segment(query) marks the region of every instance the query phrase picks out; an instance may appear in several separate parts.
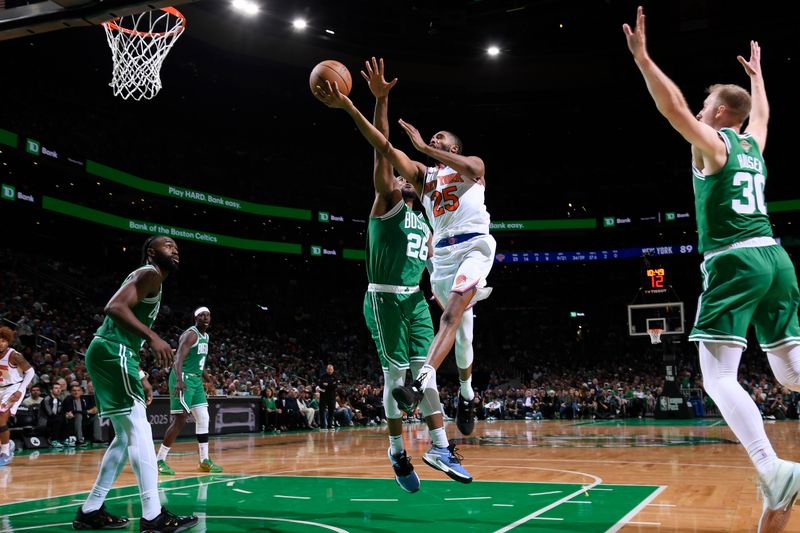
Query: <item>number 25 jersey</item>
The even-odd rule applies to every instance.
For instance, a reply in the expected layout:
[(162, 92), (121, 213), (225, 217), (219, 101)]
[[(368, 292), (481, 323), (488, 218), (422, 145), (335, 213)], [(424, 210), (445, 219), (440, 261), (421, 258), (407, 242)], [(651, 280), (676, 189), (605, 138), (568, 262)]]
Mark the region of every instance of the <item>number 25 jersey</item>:
[(485, 207), (485, 186), (474, 179), (462, 176), (457, 171), (446, 165), (427, 167), (423, 189), (422, 202), (433, 229), (433, 238), (434, 246), (439, 240), (461, 234), (472, 233), (489, 234), (490, 216)]

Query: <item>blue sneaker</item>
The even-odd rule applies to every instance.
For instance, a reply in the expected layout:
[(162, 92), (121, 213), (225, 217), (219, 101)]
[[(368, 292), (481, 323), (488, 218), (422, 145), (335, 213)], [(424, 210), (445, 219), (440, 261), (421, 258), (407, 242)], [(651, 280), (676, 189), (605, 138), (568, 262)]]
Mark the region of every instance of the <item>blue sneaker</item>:
[(12, 456), (9, 454), (0, 454), (0, 467), (6, 466), (6, 465), (10, 464), (12, 460)]
[(397, 484), (404, 490), (410, 493), (418, 492), (420, 486), (420, 481), (418, 476), (415, 472), (409, 458), (404, 449), (399, 455), (392, 455), (390, 447), (387, 453), (392, 465), (394, 471)]
[(457, 452), (455, 444), (451, 444), (446, 448), (438, 447), (434, 445), (423, 455), (423, 461), (432, 468), (442, 471), (452, 479), (462, 483), (470, 483), (473, 479), (471, 475), (465, 470), (461, 464), (462, 457)]

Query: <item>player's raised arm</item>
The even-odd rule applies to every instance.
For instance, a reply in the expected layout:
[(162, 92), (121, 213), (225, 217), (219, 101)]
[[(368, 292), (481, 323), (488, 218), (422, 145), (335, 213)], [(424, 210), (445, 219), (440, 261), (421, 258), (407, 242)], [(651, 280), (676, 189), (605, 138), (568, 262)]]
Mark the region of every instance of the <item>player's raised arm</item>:
[(724, 153), (725, 145), (712, 127), (699, 121), (691, 111), (682, 93), (675, 83), (663, 73), (650, 57), (646, 45), (645, 16), (642, 7), (638, 7), (636, 24), (633, 29), (627, 24), (623, 24), (623, 31), (627, 40), (628, 47), (635, 61), (645, 80), (648, 89), (659, 111), (682, 136), (691, 144), (707, 156), (716, 155), (720, 150)]
[(485, 165), (481, 158), (474, 156), (465, 156), (457, 152), (442, 150), (434, 147), (426, 143), (417, 129), (412, 125), (404, 120), (400, 119), (399, 124), (407, 134), (413, 145), (418, 151), (436, 160), (449, 166), (465, 177), (476, 179), (485, 179)]
[[(376, 99), (373, 124), (388, 141), (389, 138), (388, 105), (388, 94), (397, 81), (397, 77), (390, 82), (386, 82), (384, 74), (384, 64), (383, 59), (378, 60), (374, 57), (369, 61), (365, 62), (366, 72), (362, 69), (361, 74), (367, 82), (370, 90)], [(373, 177), (376, 194), (383, 197), (389, 196), (394, 189), (394, 178), (392, 166), (387, 159), (375, 150), (374, 172)]]
[(401, 176), (416, 186), (418, 192), (421, 191), (425, 173), (425, 166), (421, 163), (410, 159), (408, 155), (392, 146), (383, 134), (371, 124), (355, 106), (349, 98), (340, 92), (337, 85), (326, 81), (326, 87), (317, 86), (314, 95), (328, 107), (343, 110), (349, 114), (364, 137), (380, 154), (387, 158)]
[(765, 147), (767, 135), (767, 129), (769, 117), (769, 106), (767, 98), (761, 69), (760, 58), (760, 47), (757, 41), (751, 41), (751, 51), (749, 60), (746, 61), (742, 56), (737, 56), (738, 61), (742, 64), (751, 81), (751, 108), (748, 125), (746, 131), (752, 135), (762, 153)]

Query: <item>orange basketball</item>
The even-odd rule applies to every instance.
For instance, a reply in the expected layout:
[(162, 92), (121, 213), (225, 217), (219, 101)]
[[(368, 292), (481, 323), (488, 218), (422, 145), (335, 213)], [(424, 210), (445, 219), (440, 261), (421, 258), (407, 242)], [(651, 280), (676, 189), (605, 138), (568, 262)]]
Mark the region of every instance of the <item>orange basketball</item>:
[(352, 86), (352, 79), (349, 70), (340, 62), (333, 60), (326, 60), (317, 64), (313, 69), (310, 75), (309, 83), (312, 95), (317, 85), (324, 89), (326, 88), (325, 81), (329, 81), (332, 87), (335, 82), (338, 86), (339, 91), (344, 95), (348, 95)]

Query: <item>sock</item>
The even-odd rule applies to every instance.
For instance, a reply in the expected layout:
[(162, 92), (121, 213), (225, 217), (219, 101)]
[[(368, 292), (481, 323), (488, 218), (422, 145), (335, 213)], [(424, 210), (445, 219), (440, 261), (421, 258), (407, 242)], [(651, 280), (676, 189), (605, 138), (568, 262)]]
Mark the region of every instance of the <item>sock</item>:
[(4, 443), (6, 444), (0, 444), (0, 454), (10, 454), (10, 444), (8, 443)]
[(426, 363), (422, 366), (417, 375), (416, 380), (420, 382), (421, 386), (420, 389), (425, 389), (430, 378), (436, 374), (436, 370), (430, 365)]
[(433, 445), (440, 448), (447, 448), (449, 445), (448, 439), (447, 439), (444, 427), (429, 430), (429, 432)]
[(200, 462), (202, 462), (207, 459), (209, 459), (208, 446), (208, 442), (203, 442), (198, 444), (200, 458)]
[(403, 439), (402, 435), (393, 436), (395, 435), (390, 435), (389, 437), (390, 447), (392, 455), (397, 455), (404, 451), (404, 446)]
[(474, 392), (471, 385), (472, 381), (472, 375), (465, 380), (459, 379), (460, 383), (460, 393), (463, 398), (470, 401), (474, 399)]
[(748, 452), (753, 463), (761, 477), (766, 478), (772, 471), (778, 458), (768, 441), (766, 447), (761, 446), (756, 449), (752, 450), (748, 448)]
[(167, 457), (169, 452), (170, 452), (171, 448), (166, 446), (162, 444), (157, 455), (157, 460), (166, 460)]

